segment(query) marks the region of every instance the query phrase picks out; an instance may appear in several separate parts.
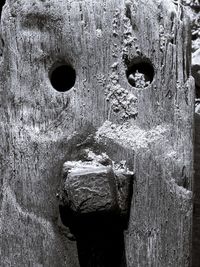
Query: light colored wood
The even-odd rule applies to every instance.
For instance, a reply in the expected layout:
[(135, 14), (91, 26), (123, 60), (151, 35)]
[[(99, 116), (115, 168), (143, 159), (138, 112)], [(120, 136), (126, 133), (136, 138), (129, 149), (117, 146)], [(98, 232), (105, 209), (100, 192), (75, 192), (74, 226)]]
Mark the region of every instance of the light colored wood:
[[(111, 159), (117, 161), (126, 160), (135, 173), (135, 177), (129, 226), (125, 234), (125, 245), (127, 266), (154, 267), (188, 267), (190, 258), (192, 207), (193, 144), (193, 115), (194, 87), (193, 80), (190, 76), (190, 37), (187, 17), (170, 1), (145, 1), (141, 0), (129, 1), (114, 0), (110, 1), (75, 1), (53, 0), (47, 1), (7, 0), (2, 15), (1, 27), (2, 35), (5, 44), (0, 64), (1, 126), (0, 147), (1, 168), (0, 229), (0, 266), (61, 266), (74, 267), (79, 266), (75, 242), (68, 239), (65, 228), (58, 222), (59, 212), (56, 194), (62, 179), (61, 174), (63, 163), (70, 158), (76, 145), (82, 143), (92, 134), (98, 142), (107, 147), (107, 153)], [(155, 73), (153, 81), (147, 88), (134, 88), (127, 82), (126, 69), (136, 60), (148, 59), (152, 63)], [(49, 73), (56, 62), (71, 64), (76, 71), (76, 82), (74, 87), (66, 93), (57, 92), (50, 84)], [(130, 159), (131, 153), (135, 156)]]

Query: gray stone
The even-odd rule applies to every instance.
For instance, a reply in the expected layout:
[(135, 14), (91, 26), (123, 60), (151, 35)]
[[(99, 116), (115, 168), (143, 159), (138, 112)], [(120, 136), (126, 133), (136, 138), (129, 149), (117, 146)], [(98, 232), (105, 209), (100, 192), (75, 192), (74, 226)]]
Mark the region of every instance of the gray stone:
[(65, 202), (73, 212), (80, 214), (85, 214), (104, 211), (109, 212), (116, 211), (118, 208), (116, 191), (115, 180), (114, 174), (111, 166), (104, 166), (99, 164), (89, 163), (66, 162), (64, 165), (64, 169), (68, 168), (67, 173), (65, 171), (63, 176), (67, 178), (66, 179), (64, 185), (65, 198), (67, 198)]

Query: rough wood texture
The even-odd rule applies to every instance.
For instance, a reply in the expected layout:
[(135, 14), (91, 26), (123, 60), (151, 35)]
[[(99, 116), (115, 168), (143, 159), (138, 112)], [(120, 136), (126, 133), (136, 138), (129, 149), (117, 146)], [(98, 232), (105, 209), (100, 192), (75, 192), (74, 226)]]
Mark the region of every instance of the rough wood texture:
[[(1, 122), (0, 151), (1, 155), (0, 242), (1, 246), (0, 255), (1, 266), (60, 266), (74, 267), (79, 266), (76, 243), (67, 238), (67, 230), (59, 221), (59, 212), (56, 194), (62, 179), (61, 175), (63, 163), (68, 160), (74, 160), (71, 156), (74, 149), (93, 134), (96, 141), (104, 146), (109, 157), (116, 162), (127, 161), (130, 169), (135, 171), (130, 219), (128, 228), (124, 235), (127, 266), (189, 267), (190, 256), (192, 207), (193, 139), (193, 95), (194, 87), (193, 80), (190, 76), (190, 39), (188, 21), (180, 9), (169, 1), (123, 1), (119, 0), (105, 1), (99, 0), (75, 1), (53, 0), (45, 1), (7, 0), (2, 13), (1, 31), (4, 42), (3, 53), (0, 63)], [(51, 85), (49, 76), (55, 67), (63, 64), (72, 65), (76, 72), (76, 81), (74, 87), (66, 92), (58, 92)], [(138, 64), (136, 68), (140, 72), (134, 71), (134, 63)]]
[(200, 246), (200, 164), (199, 166), (200, 158), (200, 115), (199, 117), (200, 111), (200, 71), (199, 73), (200, 67), (200, 8), (200, 4), (199, 0), (183, 0), (182, 2), (186, 7), (186, 11), (190, 19), (192, 38), (192, 62), (191, 73), (195, 80), (196, 101), (195, 108), (196, 113), (195, 116), (195, 131), (194, 154), (194, 179), (193, 194), (194, 196), (193, 201), (194, 205), (193, 214), (193, 234), (192, 257), (192, 267), (200, 267), (200, 252), (199, 254)]

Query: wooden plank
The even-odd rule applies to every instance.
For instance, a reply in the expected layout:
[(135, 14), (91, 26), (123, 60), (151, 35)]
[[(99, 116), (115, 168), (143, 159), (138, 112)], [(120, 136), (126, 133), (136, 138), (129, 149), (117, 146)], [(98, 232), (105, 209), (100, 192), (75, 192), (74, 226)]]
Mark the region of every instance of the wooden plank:
[[(194, 87), (193, 80), (190, 76), (190, 42), (188, 20), (181, 11), (170, 1), (123, 1), (119, 0), (105, 1), (69, 1), (57, 0), (45, 1), (7, 0), (2, 15), (1, 31), (5, 46), (0, 62), (1, 106), (1, 122), (0, 153), (2, 161), (1, 176), (0, 228), (1, 244), (0, 257), (2, 266), (63, 266), (74, 267), (79, 266), (76, 243), (68, 238), (70, 234), (60, 221), (58, 204), (56, 194), (62, 180), (62, 169), (64, 162), (77, 159), (79, 146), (91, 138), (107, 153), (110, 159), (118, 163), (123, 160), (127, 162), (128, 167), (135, 172), (135, 176), (128, 229), (124, 233), (126, 261), (127, 266), (179, 266), (184, 267), (189, 266), (191, 237), (192, 202), (193, 148), (193, 117)], [(58, 67), (62, 68), (56, 73)]]

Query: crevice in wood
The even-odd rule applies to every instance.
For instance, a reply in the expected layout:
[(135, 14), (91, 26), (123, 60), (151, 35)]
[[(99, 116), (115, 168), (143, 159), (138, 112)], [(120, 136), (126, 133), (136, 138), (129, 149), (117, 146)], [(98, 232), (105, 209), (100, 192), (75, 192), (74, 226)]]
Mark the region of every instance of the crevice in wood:
[[(0, 35), (0, 57), (2, 57), (4, 48), (4, 41), (1, 36), (1, 32)], [(2, 0), (0, 3), (0, 23), (1, 21), (2, 11), (3, 7), (5, 4), (6, 0)]]
[(109, 230), (101, 232), (100, 230), (97, 234), (89, 235), (86, 234), (77, 239), (77, 244), (80, 267), (93, 267), (91, 266), (100, 267), (127, 267), (125, 256), (125, 250), (123, 232), (113, 232)]
[(79, 259), (80, 267), (125, 267), (127, 266), (125, 254), (124, 234), (123, 232), (124, 228), (124, 224), (114, 215), (108, 216), (108, 214), (101, 214), (98, 216), (95, 214), (85, 215), (85, 217), (77, 218), (79, 217), (74, 218), (70, 211), (65, 208), (67, 207), (60, 206), (60, 217), (63, 224), (68, 227), (68, 226), (70, 220), (70, 230), (71, 234), (75, 239), (77, 243), (78, 255)]
[(4, 41), (1, 37), (0, 35), (0, 57), (4, 56), (3, 55), (4, 45), (5, 47)]
[(195, 88), (196, 98), (199, 99), (200, 97), (200, 87), (196, 85)]
[(128, 19), (129, 17), (130, 22), (131, 20), (131, 12), (130, 5), (126, 4), (126, 9), (125, 13), (126, 11), (125, 15)]
[(6, 0), (1, 0), (0, 5), (0, 18), (1, 16), (3, 7), (5, 4)]

